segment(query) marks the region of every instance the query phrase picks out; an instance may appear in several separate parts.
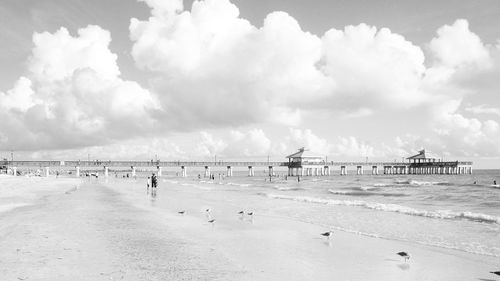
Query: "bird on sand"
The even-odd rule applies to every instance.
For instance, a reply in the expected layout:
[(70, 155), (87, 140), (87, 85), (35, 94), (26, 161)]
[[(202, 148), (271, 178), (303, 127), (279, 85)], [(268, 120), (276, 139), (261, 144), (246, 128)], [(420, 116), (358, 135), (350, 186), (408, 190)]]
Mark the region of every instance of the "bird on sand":
[(495, 271), (494, 272), (490, 272), (490, 273), (494, 274), (498, 276), (500, 276), (500, 271)]
[(212, 220), (207, 221), (212, 224), (215, 223), (216, 220), (214, 219), (210, 219)]
[(244, 213), (244, 211), (240, 211), (239, 213), (238, 211), (238, 214), (243, 215)]
[(252, 216), (254, 215), (254, 212), (248, 212), (247, 215)]
[(187, 211), (179, 211), (178, 214), (184, 215), (186, 212)]
[(408, 253), (404, 252), (398, 252), (397, 254), (402, 257), (404, 258), (405, 262), (410, 259), (410, 255)]
[(330, 238), (333, 234), (333, 231), (327, 231), (329, 232), (321, 233), (321, 235), (328, 238), (329, 240)]
[(211, 220), (212, 219), (211, 210), (210, 208), (207, 208), (205, 211), (206, 216), (207, 220)]

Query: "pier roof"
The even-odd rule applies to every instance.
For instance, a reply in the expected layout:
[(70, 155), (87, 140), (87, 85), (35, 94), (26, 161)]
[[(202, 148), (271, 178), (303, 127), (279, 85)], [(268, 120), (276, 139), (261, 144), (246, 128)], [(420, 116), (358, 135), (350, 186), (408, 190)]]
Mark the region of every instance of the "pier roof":
[(418, 154), (411, 156), (405, 159), (440, 159), (440, 157), (436, 156), (434, 153), (427, 151), (424, 149), (422, 150), (420, 150)]
[(303, 147), (299, 149), (299, 151), (293, 154), (286, 156), (286, 158), (323, 158), (323, 157), (313, 153), (308, 150), (307, 150)]

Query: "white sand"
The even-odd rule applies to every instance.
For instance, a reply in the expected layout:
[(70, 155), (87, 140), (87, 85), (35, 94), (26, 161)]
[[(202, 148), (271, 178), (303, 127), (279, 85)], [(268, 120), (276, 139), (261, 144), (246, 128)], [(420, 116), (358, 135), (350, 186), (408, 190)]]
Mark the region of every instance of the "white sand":
[[(463, 280), (494, 279), (489, 271), (498, 270), (499, 259), (456, 251), (368, 237), (348, 233), (336, 232), (329, 242), (318, 234), (327, 230), (318, 226), (289, 219), (256, 214), (254, 220), (240, 218), (236, 213), (244, 202), (206, 201), (202, 198), (160, 188), (156, 200), (150, 200), (142, 186), (119, 181), (107, 187), (100, 184), (87, 184), (69, 193), (57, 192), (32, 206), (24, 207), (0, 214), (0, 275), (6, 280)], [(413, 256), (407, 264), (394, 253), (402, 250), (410, 252)], [(212, 208), (216, 223), (212, 225), (208, 223), (204, 211), (206, 207)], [(182, 216), (176, 213), (183, 208), (188, 213)]]

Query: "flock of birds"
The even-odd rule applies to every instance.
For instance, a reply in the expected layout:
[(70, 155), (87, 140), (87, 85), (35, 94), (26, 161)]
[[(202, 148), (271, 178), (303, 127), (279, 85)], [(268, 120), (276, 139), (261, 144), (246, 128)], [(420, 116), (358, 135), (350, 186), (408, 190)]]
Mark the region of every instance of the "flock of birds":
[[(207, 218), (207, 222), (213, 225), (216, 221), (216, 220), (212, 218), (211, 211), (210, 207), (209, 209), (208, 207), (205, 211)], [(406, 252), (399, 252), (396, 254), (400, 256), (404, 259), (405, 263), (410, 259), (410, 255)], [(253, 221), (254, 212), (249, 212), (245, 213), (243, 210), (236, 213), (242, 217), (246, 215), (249, 216)], [(325, 239), (329, 239), (333, 236), (334, 232), (332, 231), (328, 231), (323, 233), (319, 234), (327, 238)], [(185, 210), (181, 211), (178, 211), (178, 214), (182, 215), (187, 214)], [(498, 272), (490, 272), (492, 273), (500, 276), (500, 271), (496, 271)]]
[[(207, 208), (205, 211), (207, 218), (207, 222), (213, 225), (215, 224), (216, 220), (212, 218), (211, 208)], [(403, 251), (401, 252), (395, 253), (404, 259), (405, 263), (409, 261), (411, 257), (409, 253)], [(254, 212), (246, 212), (242, 210), (237, 213), (239, 215), (243, 218), (245, 214), (251, 218), (253, 221)], [(332, 231), (329, 231), (319, 234), (329, 240), (333, 235), (335, 233)], [(182, 215), (186, 214), (186, 210), (181, 210), (183, 211), (178, 211), (178, 214)], [(500, 271), (493, 271), (489, 273), (491, 273), (500, 276)]]
[[(205, 212), (208, 220), (207, 222), (213, 225), (216, 221), (216, 220), (212, 218), (211, 211), (212, 210), (209, 208), (205, 210)], [(395, 253), (404, 259), (405, 263), (409, 261), (411, 257), (409, 253), (403, 251), (401, 252)], [(244, 213), (246, 212), (242, 210), (237, 213), (239, 215), (243, 217), (245, 214), (250, 217), (253, 221), (254, 212), (250, 212)], [(333, 235), (335, 233), (332, 231), (328, 231), (326, 232), (319, 234), (329, 240)], [(491, 273), (500, 276), (500, 271), (493, 271), (489, 273)], [(187, 212), (184, 209), (183, 211), (179, 211), (178, 214), (183, 215)]]
[[(208, 223), (213, 224), (217, 221), (216, 220), (212, 218), (211, 211), (211, 209), (209, 208), (205, 210), (206, 215), (208, 220), (207, 221)], [(254, 212), (249, 212), (245, 215), (247, 215), (253, 220), (253, 218)], [(180, 211), (178, 211), (178, 214), (182, 215), (186, 214), (186, 211), (184, 210)], [(245, 214), (245, 213), (244, 211), (241, 211), (237, 213), (243, 217)]]

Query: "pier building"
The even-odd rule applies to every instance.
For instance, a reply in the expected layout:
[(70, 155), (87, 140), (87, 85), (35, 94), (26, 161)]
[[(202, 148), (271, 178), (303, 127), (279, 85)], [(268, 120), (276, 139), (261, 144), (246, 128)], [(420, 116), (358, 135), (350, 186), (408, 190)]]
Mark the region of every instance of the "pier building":
[(422, 149), (415, 155), (411, 156), (407, 158), (409, 164), (407, 173), (410, 174), (472, 174), (472, 162), (446, 161), (442, 161), (441, 157), (436, 156), (432, 153)]
[(297, 152), (287, 156), (288, 160), (288, 175), (291, 176), (305, 176), (303, 175), (311, 176), (330, 175), (330, 169), (325, 160), (322, 156), (317, 155), (302, 147)]

